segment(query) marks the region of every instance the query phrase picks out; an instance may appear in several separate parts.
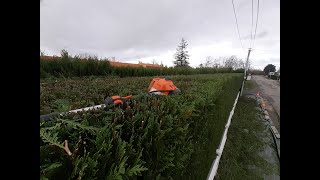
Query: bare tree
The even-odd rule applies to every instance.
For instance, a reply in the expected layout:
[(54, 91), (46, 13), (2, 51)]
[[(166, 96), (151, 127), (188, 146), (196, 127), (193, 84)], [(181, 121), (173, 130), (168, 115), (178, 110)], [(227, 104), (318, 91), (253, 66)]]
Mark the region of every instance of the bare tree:
[(224, 65), (225, 67), (234, 69), (236, 66), (236, 57), (234, 56), (230, 56), (232, 57), (227, 58), (224, 63)]
[(245, 64), (243, 60), (241, 59), (239, 59), (238, 62), (238, 68), (243, 69), (245, 68)]
[(240, 69), (245, 68), (245, 64), (243, 60), (242, 59), (238, 59), (235, 55), (233, 55), (230, 57), (225, 59), (224, 62), (224, 67), (235, 69)]
[(152, 61), (152, 64), (158, 64), (156, 60), (154, 58)]
[(219, 68), (221, 66), (220, 61), (221, 63), (221, 58), (218, 58), (214, 60), (214, 66), (215, 68)]
[(210, 67), (213, 63), (213, 58), (211, 56), (207, 56), (205, 62), (204, 66), (206, 67)]

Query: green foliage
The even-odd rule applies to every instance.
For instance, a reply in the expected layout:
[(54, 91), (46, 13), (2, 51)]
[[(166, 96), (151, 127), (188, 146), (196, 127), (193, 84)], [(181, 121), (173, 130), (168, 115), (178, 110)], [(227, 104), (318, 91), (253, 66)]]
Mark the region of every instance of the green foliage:
[(272, 64), (268, 64), (264, 69), (265, 70), (263, 70), (266, 75), (270, 72), (275, 72), (276, 70), (276, 66)]
[(61, 50), (61, 57), (56, 57), (48, 61), (44, 56), (40, 56), (40, 78), (67, 77), (99, 76), (106, 76), (129, 77), (158, 76), (161, 75), (188, 75), (203, 74), (226, 73), (234, 72), (238, 73), (242, 71), (233, 71), (232, 68), (190, 68), (185, 61), (183, 67), (165, 67), (161, 69), (157, 69), (140, 67), (112, 67), (107, 59), (100, 59), (95, 56), (76, 56), (72, 57), (66, 50)]
[(249, 74), (250, 73), (253, 75), (265, 75), (264, 71), (260, 70), (258, 70), (252, 69), (254, 70), (249, 70)]
[(62, 51), (61, 58), (58, 57), (51, 60), (47, 60), (40, 56), (40, 77), (42, 78), (46, 78), (51, 76), (58, 77), (88, 76), (93, 75), (106, 75), (111, 74), (111, 66), (109, 62), (105, 59), (98, 59), (97, 57), (93, 56), (88, 56), (82, 57), (78, 56), (72, 57), (68, 55), (68, 52), (64, 51)]
[(43, 142), (48, 143), (50, 144), (48, 145), (53, 145), (63, 149), (65, 147), (61, 144), (63, 143), (58, 142), (58, 133), (54, 133), (54, 134), (47, 132), (46, 133), (46, 129), (40, 129), (40, 137), (42, 138)]
[[(171, 76), (174, 83), (183, 93), (179, 96), (149, 96), (143, 94), (152, 79), (147, 77), (139, 78), (80, 78), (59, 80), (58, 82), (49, 79), (41, 82), (41, 92), (40, 97), (41, 109), (52, 111), (56, 107), (49, 105), (57, 98), (70, 100), (72, 109), (78, 106), (85, 107), (90, 101), (101, 105), (104, 96), (117, 95), (124, 96), (130, 94), (135, 95), (128, 108), (124, 111), (116, 107), (112, 107), (73, 114), (68, 114), (61, 118), (41, 123), (41, 132), (49, 133), (52, 138), (40, 139), (41, 167), (49, 166), (54, 163), (62, 164), (51, 174), (43, 174), (43, 177), (50, 179), (156, 179), (204, 179), (209, 171), (211, 164), (215, 157), (215, 150), (218, 146), (230, 111), (237, 93), (240, 87), (243, 74), (215, 74), (213, 75)], [(68, 156), (63, 150), (59, 150), (49, 147), (53, 143), (58, 144), (68, 139), (70, 152), (77, 152), (75, 156)]]
[(188, 67), (189, 63), (188, 61), (189, 57), (188, 52), (186, 49), (188, 45), (186, 41), (185, 41), (183, 37), (181, 41), (181, 42), (178, 47), (174, 57), (175, 57), (176, 60), (172, 63), (174, 63), (176, 67)]
[(278, 80), (279, 76), (275, 75), (270, 75), (269, 78), (274, 80)]

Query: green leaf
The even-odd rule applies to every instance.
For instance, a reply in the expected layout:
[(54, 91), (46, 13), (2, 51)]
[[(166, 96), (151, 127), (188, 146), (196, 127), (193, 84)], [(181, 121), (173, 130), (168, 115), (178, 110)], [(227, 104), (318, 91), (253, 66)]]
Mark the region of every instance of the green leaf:
[(148, 168), (144, 167), (143, 166), (139, 164), (140, 165), (136, 165), (131, 168), (127, 170), (126, 174), (130, 177), (134, 175), (140, 175), (141, 173), (142, 172), (148, 170)]
[(62, 149), (64, 149), (63, 143), (60, 143), (58, 140), (58, 133), (54, 133), (46, 132), (46, 130), (42, 128), (40, 130), (40, 136), (43, 141), (50, 144), (51, 145), (57, 146), (58, 147)]
[(55, 170), (55, 169), (60, 167), (63, 165), (60, 163), (55, 162), (57, 163), (53, 163), (48, 166), (49, 167), (44, 168), (41, 172), (44, 174), (46, 174), (48, 172)]

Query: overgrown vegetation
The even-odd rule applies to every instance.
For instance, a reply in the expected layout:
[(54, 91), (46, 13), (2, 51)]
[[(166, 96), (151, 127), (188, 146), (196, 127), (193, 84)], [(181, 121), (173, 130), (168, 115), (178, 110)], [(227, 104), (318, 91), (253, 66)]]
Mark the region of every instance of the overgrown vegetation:
[[(115, 107), (107, 107), (103, 109), (67, 115), (59, 119), (41, 123), (40, 145), (40, 174), (42, 178), (55, 179), (205, 179), (209, 171), (212, 162), (215, 157), (215, 151), (220, 141), (224, 127), (235, 97), (241, 85), (243, 74), (217, 74), (209, 75), (173, 76), (173, 81), (182, 91), (182, 95), (169, 97), (159, 96), (149, 96), (141, 94), (152, 78), (133, 78), (117, 79), (113, 81), (101, 78), (86, 80), (79, 78), (75, 80), (63, 80), (59, 82), (52, 80), (42, 83), (42, 92), (47, 95), (40, 97), (40, 102), (55, 101), (57, 97), (68, 100), (72, 104), (76, 104), (85, 99), (92, 101), (101, 98), (101, 96), (118, 92), (119, 95), (140, 94), (133, 99), (128, 108), (124, 111)], [(68, 140), (68, 146), (73, 154), (69, 156), (63, 149), (64, 140)], [(63, 91), (52, 88), (56, 82), (62, 85)], [(74, 95), (75, 88), (79, 93), (79, 98)], [(93, 95), (87, 97), (88, 93)], [(42, 109), (46, 109), (44, 104)]]

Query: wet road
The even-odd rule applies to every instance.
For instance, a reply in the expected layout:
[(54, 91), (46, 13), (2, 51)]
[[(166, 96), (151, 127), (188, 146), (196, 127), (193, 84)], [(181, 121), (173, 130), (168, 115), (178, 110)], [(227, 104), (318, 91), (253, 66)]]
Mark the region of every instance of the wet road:
[(261, 97), (265, 100), (266, 104), (266, 108), (272, 121), (274, 126), (275, 126), (279, 133), (280, 133), (280, 83), (279, 81), (270, 79), (263, 76), (252, 76), (252, 80), (255, 81), (258, 87), (258, 92), (260, 92)]
[(280, 82), (276, 80), (269, 79), (263, 76), (253, 76), (252, 80), (253, 79), (258, 85), (260, 90), (260, 95), (264, 98), (268, 100), (269, 102), (273, 107), (278, 116), (280, 117)]

